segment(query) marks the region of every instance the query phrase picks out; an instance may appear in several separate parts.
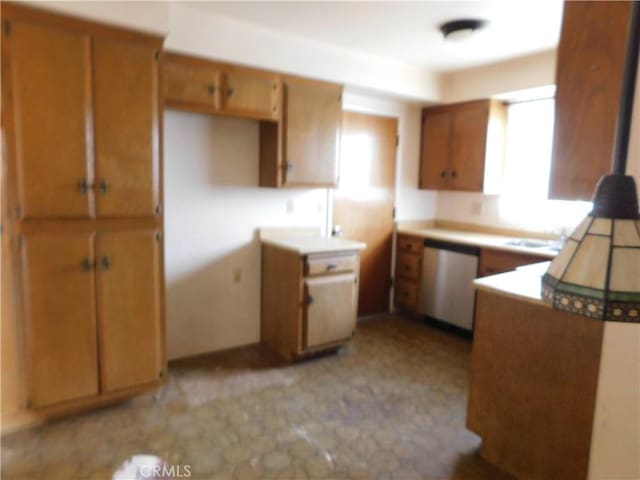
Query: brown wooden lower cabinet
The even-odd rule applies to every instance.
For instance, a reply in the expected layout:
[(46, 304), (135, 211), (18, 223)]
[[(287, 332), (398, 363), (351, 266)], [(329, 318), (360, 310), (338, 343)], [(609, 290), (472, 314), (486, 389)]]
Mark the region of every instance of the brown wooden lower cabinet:
[(514, 270), (518, 267), (522, 266), (552, 260), (547, 256), (541, 256), (529, 254), (525, 254), (508, 251), (483, 248), (481, 250), (478, 275), (480, 277), (502, 273)]
[(156, 230), (108, 232), (38, 233), (23, 236), (21, 250), (23, 289), (22, 307), (25, 327), (25, 361), (27, 368), (26, 407), (36, 409), (159, 381), (165, 370), (162, 343), (162, 281), (160, 237)]
[(419, 301), (422, 276), (422, 256), (424, 241), (422, 237), (401, 234), (397, 237), (395, 278), (394, 287), (394, 304), (399, 308), (406, 311), (417, 312), (419, 307)]
[(350, 340), (355, 332), (357, 313), (359, 258), (357, 252), (349, 251), (305, 255), (269, 244), (262, 244), (262, 343), (283, 358), (290, 361), (302, 356), (323, 350), (337, 347)]

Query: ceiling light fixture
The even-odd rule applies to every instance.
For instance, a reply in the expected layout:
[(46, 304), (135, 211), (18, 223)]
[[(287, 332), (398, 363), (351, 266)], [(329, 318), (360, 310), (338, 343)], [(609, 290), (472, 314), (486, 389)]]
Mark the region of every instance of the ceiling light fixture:
[(563, 249), (553, 261), (542, 279), (542, 293), (544, 300), (555, 308), (575, 313), (599, 320), (640, 323), (640, 215), (636, 184), (633, 177), (625, 174), (640, 45), (640, 2), (633, 2), (618, 121), (612, 174), (602, 177), (596, 189), (593, 210), (571, 235)]
[(481, 19), (460, 19), (443, 23), (439, 28), (441, 32), (446, 40), (453, 40), (457, 41), (466, 39), (472, 36), (476, 32), (487, 27), (489, 23), (488, 21)]

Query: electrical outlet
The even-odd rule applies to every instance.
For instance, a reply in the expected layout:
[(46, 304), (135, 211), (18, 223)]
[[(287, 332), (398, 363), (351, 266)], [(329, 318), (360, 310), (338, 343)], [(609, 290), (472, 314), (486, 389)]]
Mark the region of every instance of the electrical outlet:
[(233, 270), (233, 279), (234, 283), (238, 283), (241, 282), (242, 276), (242, 269), (238, 267)]
[(476, 201), (472, 203), (471, 209), (471, 213), (475, 215), (482, 215), (483, 211), (483, 205), (482, 201)]
[(294, 211), (294, 200), (292, 199), (288, 199), (286, 205), (286, 213), (288, 214), (292, 214)]

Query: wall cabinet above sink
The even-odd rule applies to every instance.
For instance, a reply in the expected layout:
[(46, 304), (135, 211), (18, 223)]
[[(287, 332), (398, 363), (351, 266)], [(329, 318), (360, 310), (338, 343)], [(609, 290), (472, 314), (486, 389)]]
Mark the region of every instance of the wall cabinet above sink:
[(491, 100), (476, 101), (425, 108), (422, 117), (422, 133), (419, 188), (425, 189), (471, 191), (490, 193), (495, 193), (499, 190), (500, 176), (504, 155), (504, 143), (506, 124), (506, 107), (502, 102)]

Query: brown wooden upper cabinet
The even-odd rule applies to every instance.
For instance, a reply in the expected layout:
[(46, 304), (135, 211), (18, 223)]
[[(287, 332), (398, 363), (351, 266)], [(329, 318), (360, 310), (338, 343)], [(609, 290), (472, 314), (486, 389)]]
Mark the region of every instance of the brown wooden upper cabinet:
[(260, 185), (272, 187), (295, 186), (337, 187), (338, 162), (343, 86), (335, 84), (291, 77), (286, 77), (284, 83), (283, 119), (279, 125), (267, 125), (263, 123), (261, 127), (260, 162)]
[(500, 170), (494, 166), (501, 165), (504, 157), (504, 140), (506, 125), (506, 108), (503, 103), (495, 100), (481, 100), (469, 102), (425, 108), (422, 117), (422, 135), (419, 188), (426, 189), (472, 191), (482, 192), (487, 190), (486, 171)]
[(51, 24), (19, 19), (5, 21), (2, 65), (4, 95), (11, 98), (6, 109), (12, 120), (12, 135), (7, 148), (16, 161), (9, 174), (16, 184), (16, 204), (12, 207), (18, 218), (73, 218), (152, 216), (158, 207), (159, 177), (159, 101), (157, 60), (161, 43), (153, 44), (131, 40), (114, 40)]
[(200, 58), (173, 53), (165, 53), (163, 61), (163, 73), (165, 105), (175, 109), (245, 117), (263, 120), (276, 120), (280, 119), (281, 101), (281, 79), (279, 75), (271, 72), (215, 62)]
[(576, 2), (566, 1), (564, 7), (563, 23), (558, 53), (556, 75), (556, 101), (555, 124), (549, 195), (552, 199), (591, 200), (596, 185), (601, 176), (610, 172), (612, 164), (616, 121), (619, 108), (627, 35), (632, 2)]

